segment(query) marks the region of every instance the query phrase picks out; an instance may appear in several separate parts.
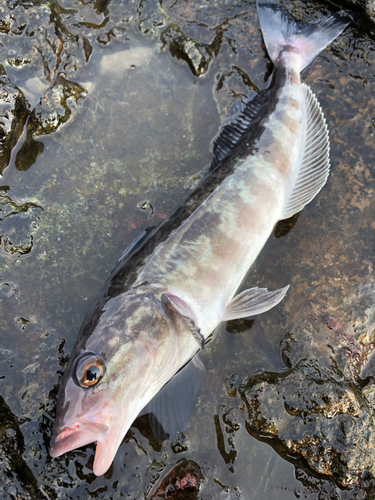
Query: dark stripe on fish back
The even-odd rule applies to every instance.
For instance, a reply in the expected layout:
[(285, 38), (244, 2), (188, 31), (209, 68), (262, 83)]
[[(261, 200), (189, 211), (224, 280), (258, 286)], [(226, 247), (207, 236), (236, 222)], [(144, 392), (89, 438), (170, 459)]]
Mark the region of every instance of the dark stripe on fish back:
[[(109, 300), (129, 290), (137, 279), (139, 271), (145, 264), (145, 259), (151, 255), (159, 245), (193, 213), (225, 179), (234, 172), (241, 161), (256, 153), (256, 143), (265, 129), (267, 119), (274, 111), (278, 102), (279, 91), (285, 84), (286, 78), (285, 69), (275, 71), (273, 81), (267, 92), (267, 99), (252, 120), (251, 124), (226, 157), (217, 163), (218, 159), (214, 158), (209, 170), (195, 190), (191, 193), (183, 204), (177, 208), (171, 216), (153, 228), (149, 229), (143, 238), (134, 246), (121, 264), (109, 278), (92, 305), (81, 328), (79, 338), (87, 338), (91, 333), (98, 323), (105, 304)], [(228, 136), (228, 128), (225, 135)]]
[(157, 246), (168, 238), (172, 231), (178, 228), (208, 197), (213, 191), (219, 187), (223, 180), (235, 171), (240, 162), (256, 152), (255, 144), (262, 134), (265, 128), (265, 122), (275, 109), (278, 101), (278, 92), (285, 83), (286, 78), (284, 69), (276, 72), (273, 83), (268, 91), (268, 98), (242, 137), (225, 158), (221, 161), (202, 179), (200, 183), (183, 204), (177, 208), (173, 214), (159, 225), (149, 232), (138, 251), (129, 256), (120, 268), (110, 280), (108, 295), (113, 297), (128, 290), (137, 279), (138, 272), (142, 266), (145, 258), (152, 254)]
[(258, 118), (259, 112), (267, 105), (273, 88), (268, 88), (270, 89), (259, 91), (257, 94), (252, 100), (243, 105), (242, 110), (222, 127), (217, 137), (214, 142), (213, 149), (214, 157), (206, 175), (213, 171), (218, 165), (230, 155), (246, 134), (249, 128), (253, 127), (255, 122)]

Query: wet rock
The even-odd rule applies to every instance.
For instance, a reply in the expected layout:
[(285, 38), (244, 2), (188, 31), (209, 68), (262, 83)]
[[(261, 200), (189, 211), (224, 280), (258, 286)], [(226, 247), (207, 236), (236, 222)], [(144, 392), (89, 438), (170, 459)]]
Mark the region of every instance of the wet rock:
[(48, 89), (31, 113), (27, 128), (27, 137), (22, 147), (16, 156), (15, 165), (18, 170), (24, 171), (34, 164), (39, 154), (43, 153), (44, 147), (43, 143), (34, 140), (33, 137), (45, 135), (52, 133), (58, 130), (60, 126), (64, 124), (73, 117), (79, 106), (81, 101), (86, 96), (87, 92), (82, 86), (74, 82), (66, 80), (61, 74), (56, 79), (52, 87)]
[(21, 90), (10, 81), (2, 65), (0, 65), (0, 175), (9, 163), (12, 150), (22, 133), (25, 122), (28, 114), (25, 99)]
[(168, 17), (166, 13), (164, 8), (163, 3), (156, 0), (146, 0), (141, 2), (138, 9), (139, 12), (138, 27), (141, 33), (145, 34), (153, 35), (160, 32), (165, 26), (166, 21)]
[(218, 112), (221, 118), (222, 126), (243, 109), (244, 105), (248, 100), (252, 100), (255, 96), (255, 92), (259, 91), (258, 86), (253, 82), (248, 74), (242, 69), (235, 66), (228, 71), (226, 68), (221, 69), (215, 76), (215, 87), (213, 95), (217, 105)]
[[(144, 498), (149, 492), (149, 474), (154, 474), (152, 484), (176, 465), (176, 449), (167, 442), (151, 442), (147, 418), (134, 432), (139, 444), (132, 438), (122, 444), (108, 478), (94, 478), (92, 473), (93, 445), (55, 460), (47, 458), (55, 398), (46, 401), (63, 368), (57, 348), (46, 351), (52, 335), (43, 340), (33, 325), (33, 316), (66, 340), (65, 358), (71, 350), (87, 306), (127, 244), (148, 224), (147, 210), (135, 208), (140, 201), (152, 200), (156, 222), (178, 206), (184, 180), (211, 160), (204, 153), (219, 124), (212, 92), (223, 120), (233, 100), (265, 87), (266, 70), (271, 68), (260, 33), (254, 2), (180, 2), (165, 0), (163, 9), (180, 31), (175, 33), (209, 45), (218, 29), (226, 30), (221, 52), (209, 62), (209, 71), (192, 87), (186, 79), (186, 64), (159, 53), (161, 43), (149, 44), (152, 31), (158, 32), (157, 0), (137, 2), (76, 2), (65, 0), (62, 7), (57, 2), (31, 7), (29, 2), (13, 2), (11, 13), (0, 21), (9, 75), (34, 106), (51, 86), (58, 70), (64, 69), (66, 80), (85, 82), (95, 87), (95, 95), (85, 103), (88, 118), (83, 128), (71, 119), (66, 128), (48, 139), (49, 147), (37, 160), (35, 171), (24, 174), (17, 172), (3, 180), (27, 198), (45, 200), (48, 211), (38, 232), (38, 247), (14, 266), (15, 255), (6, 254), (2, 291), (4, 302), (0, 319), (3, 354), (1, 358), (2, 394), (20, 420), (29, 419), (21, 428), (26, 440), (23, 457), (50, 498)], [(373, 85), (372, 43), (368, 37), (355, 39), (351, 26), (335, 43), (335, 51), (327, 50), (303, 76), (318, 95), (330, 126), (332, 150), (332, 176), (318, 200), (304, 210), (294, 230), (261, 253), (258, 267), (244, 287), (259, 286), (276, 287), (292, 283), (290, 293), (279, 307), (252, 323), (243, 319), (227, 325), (232, 334), (218, 347), (219, 338), (206, 347), (211, 379), (194, 415), (185, 453), (204, 466), (205, 484), (197, 496), (216, 499), (241, 498), (341, 498), (347, 500), (366, 498), (367, 490), (356, 496), (338, 488), (328, 475), (317, 480), (310, 467), (296, 471), (264, 444), (244, 439), (244, 426), (237, 431), (236, 411), (216, 411), (236, 399), (238, 384), (250, 370), (282, 371), (278, 342), (287, 330), (290, 335), (289, 363), (296, 365), (302, 352), (314, 352), (329, 363), (336, 330), (325, 330), (317, 337), (297, 327), (304, 317), (315, 318), (327, 304), (331, 317), (351, 292), (350, 284), (366, 279), (364, 268), (366, 259), (372, 263), (374, 213), (367, 190), (373, 171), (374, 104), (370, 89)], [(27, 161), (20, 154), (17, 169), (34, 162), (43, 143), (30, 137)], [(349, 337), (341, 352), (355, 362), (357, 352)], [(310, 4), (297, 1), (301, 14), (319, 17)], [(137, 68), (122, 67), (122, 55), (147, 55), (130, 63)], [(10, 216), (3, 223), (16, 222), (31, 210)], [(179, 494), (184, 498), (196, 492), (175, 489), (168, 497)], [(10, 355), (19, 371), (8, 376)], [(371, 402), (373, 389), (370, 383), (362, 391)], [(13, 494), (11, 481), (4, 488), (4, 499)], [(152, 461), (162, 463), (155, 473), (149, 472)], [(337, 495), (326, 493), (330, 484)], [(295, 313), (304, 308), (302, 319)], [(353, 209), (354, 202), (365, 212)], [(352, 325), (346, 316), (340, 321)], [(91, 64), (80, 73), (89, 59)], [(355, 228), (363, 229), (363, 238)]]
[(0, 219), (1, 223), (0, 243), (0, 247), (6, 254), (11, 255), (17, 254), (18, 256), (30, 253), (33, 247), (33, 235), (35, 231), (39, 226), (40, 222), (40, 215), (44, 208), (32, 202), (28, 202), (18, 205), (9, 195), (0, 195)]
[(281, 220), (277, 223), (274, 232), (274, 237), (279, 238), (285, 236), (291, 231), (296, 224), (300, 215), (301, 211), (300, 213), (295, 214), (291, 217), (287, 219)]
[(28, 170), (36, 161), (38, 156), (44, 151), (44, 145), (42, 142), (34, 140), (31, 134), (28, 134), (21, 148), (18, 152), (16, 156), (15, 162), (15, 166), (17, 170), (24, 171)]
[(183, 33), (177, 25), (171, 25), (161, 34), (161, 41), (164, 43), (163, 50), (169, 42), (169, 48), (171, 55), (188, 63), (191, 70), (195, 76), (200, 76), (207, 72), (210, 64), (213, 58), (218, 52), (220, 48), (222, 38), (222, 34), (220, 33), (216, 36), (211, 44), (202, 43), (187, 36)]
[(38, 491), (37, 482), (30, 469), (27, 465), (22, 456), (25, 448), (24, 438), (19, 426), (19, 420), (12, 412), (2, 397), (0, 395), (0, 469), (1, 485), (0, 490), (6, 491), (8, 496), (3, 498), (10, 498), (28, 500), (37, 500), (46, 498)]
[(198, 464), (191, 460), (183, 459), (153, 487), (148, 497), (149, 500), (165, 499), (180, 500), (193, 500), (197, 499), (201, 483), (204, 477)]
[(266, 372), (260, 375), (252, 377), (240, 389), (241, 398), (246, 404), (248, 415), (246, 426), (249, 433), (260, 439), (274, 437), (274, 449), (284, 457), (293, 456), (303, 460), (314, 472), (331, 477), (340, 487), (347, 487), (358, 482), (363, 474), (373, 474), (372, 470), (374, 458), (373, 449), (375, 434), (371, 412), (361, 392), (351, 382), (322, 378), (314, 362), (301, 361), (294, 369), (281, 373)]
[[(97, 36), (100, 31), (109, 29), (106, 26), (108, 20), (100, 11), (106, 2), (89, 2), (84, 5), (77, 5), (70, 9), (68, 0), (63, 7), (56, 3), (40, 2), (36, 5), (14, 2), (10, 8), (5, 8), (0, 26), (0, 33), (8, 35), (2, 38), (3, 50), (6, 57), (6, 62), (13, 70), (8, 72), (11, 79), (24, 90), (27, 99), (33, 104), (41, 97), (40, 89), (50, 86), (62, 66), (69, 79), (73, 79), (78, 71), (88, 62), (93, 50), (91, 43), (92, 35)], [(21, 43), (19, 34), (23, 36)]]
[(53, 86), (45, 93), (38, 104), (32, 112), (28, 126), (28, 130), (35, 136), (49, 134), (56, 131), (59, 127), (70, 119), (80, 102), (88, 92), (82, 86), (77, 83), (67, 80), (60, 74), (56, 79)]
[(375, 23), (375, 4), (374, 0), (367, 0), (366, 3), (366, 11), (368, 16), (371, 20), (371, 21)]
[(375, 23), (375, 1), (373, 0), (351, 0), (344, 2), (339, 2), (341, 3), (343, 8), (348, 8), (348, 7), (360, 9), (364, 11), (367, 17), (370, 22)]

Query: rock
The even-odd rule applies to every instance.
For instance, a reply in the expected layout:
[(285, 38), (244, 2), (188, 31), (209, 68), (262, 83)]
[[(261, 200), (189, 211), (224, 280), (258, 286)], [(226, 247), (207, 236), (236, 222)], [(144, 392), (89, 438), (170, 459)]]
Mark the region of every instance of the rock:
[(28, 170), (36, 161), (37, 157), (44, 151), (44, 145), (42, 142), (34, 140), (31, 134), (28, 134), (21, 148), (18, 152), (16, 156), (15, 162), (15, 166), (17, 170), (24, 171)]
[(373, 0), (367, 0), (366, 3), (366, 10), (367, 14), (372, 21), (375, 22), (375, 1)]
[(187, 36), (182, 32), (178, 26), (172, 24), (163, 32), (160, 38), (163, 43), (163, 50), (169, 41), (169, 49), (172, 56), (184, 61), (187, 62), (191, 70), (195, 76), (200, 76), (207, 72), (210, 64), (213, 58), (218, 52), (221, 44), (222, 34), (220, 33), (216, 36), (211, 44), (202, 43)]
[(0, 222), (2, 222), (0, 238), (0, 244), (5, 252), (10, 255), (18, 254), (18, 256), (30, 253), (33, 247), (33, 235), (40, 223), (40, 214), (44, 209), (33, 202), (26, 202), (19, 205), (8, 195), (0, 195)]
[[(365, 12), (369, 20), (373, 23), (375, 23), (375, 1), (373, 0), (366, 0), (365, 4), (364, 2)], [(363, 4), (364, 3), (357, 0), (353, 3), (356, 5), (362, 6)]]
[[(107, 476), (95, 478), (92, 472), (94, 444), (54, 460), (48, 454), (58, 381), (76, 337), (85, 311), (126, 246), (147, 226), (157, 223), (176, 208), (185, 196), (185, 179), (199, 180), (211, 160), (207, 147), (236, 99), (244, 100), (267, 86), (272, 69), (259, 29), (254, 2), (177, 2), (173, 0), (158, 1), (120, 2), (65, 0), (62, 7), (53, 2), (33, 6), (26, 2), (6, 3), (0, 25), (6, 69), (10, 80), (21, 89), (35, 110), (35, 128), (17, 157), (16, 167), (24, 171), (37, 159), (36, 167), (26, 173), (7, 169), (4, 183), (11, 185), (17, 206), (29, 200), (42, 204), (46, 211), (35, 234), (28, 216), (41, 210), (34, 207), (6, 218), (1, 223), (14, 246), (19, 244), (18, 224), (27, 224), (36, 244), (28, 255), (19, 257), (3, 251), (0, 368), (1, 394), (19, 421), (24, 440), (22, 458), (37, 479), (38, 487), (50, 498), (147, 498), (151, 490), (164, 498), (212, 498), (216, 500), (268, 498), (342, 499), (374, 498), (373, 475), (349, 464), (349, 480), (359, 478), (357, 485), (342, 489), (343, 456), (334, 465), (332, 455), (321, 458), (312, 444), (303, 451), (303, 437), (281, 426), (281, 422), (311, 429), (325, 443), (322, 433), (348, 418), (358, 435), (371, 421), (363, 408), (375, 404), (375, 384), (352, 388), (351, 377), (373, 377), (375, 365), (369, 353), (371, 338), (362, 340), (355, 330), (364, 319), (362, 305), (347, 301), (359, 283), (367, 283), (373, 275), (374, 221), (374, 97), (369, 89), (373, 88), (375, 54), (371, 40), (358, 23), (353, 23), (303, 75), (319, 99), (329, 125), (332, 155), (332, 174), (318, 198), (305, 209), (293, 230), (284, 238), (270, 238), (243, 287), (266, 286), (272, 289), (292, 283), (287, 297), (277, 308), (256, 319), (232, 321), (204, 351), (210, 378), (200, 397), (182, 446), (152, 439), (147, 417), (129, 431)], [(277, 382), (290, 407), (299, 407), (292, 397), (306, 385), (306, 398), (312, 394), (308, 381), (316, 391), (324, 390), (351, 403), (349, 395), (362, 413), (328, 415), (329, 411), (314, 414), (312, 409), (306, 419), (288, 414), (281, 402), (265, 407), (266, 396), (276, 396)], [(238, 394), (238, 387), (248, 373), (258, 371), (282, 372), (272, 377), (260, 396), (259, 418), (275, 415), (275, 435), (263, 443), (250, 438), (242, 421), (257, 438), (260, 434)], [(65, 81), (78, 82), (91, 93), (76, 124), (71, 117), (60, 130), (58, 123), (66, 111), (59, 98), (55, 103), (51, 87), (62, 69)], [(332, 8), (325, 2), (296, 1), (286, 5), (306, 21), (325, 15)], [(12, 480), (0, 472), (0, 497), (29, 498), (25, 486), (20, 485), (15, 466)], [(205, 476), (199, 492), (186, 486), (184, 471), (177, 469), (193, 458)], [(284, 370), (280, 350), (292, 369), (303, 358), (318, 358), (321, 373)], [(318, 329), (316, 319), (325, 314), (350, 327), (347, 337), (331, 324)], [(7, 449), (0, 447), (10, 470), (18, 439), (13, 437)], [(363, 445), (363, 461), (370, 463), (369, 446), (360, 435), (357, 448)], [(311, 453), (312, 466), (322, 461), (323, 474), (317, 473), (301, 452)], [(353, 436), (342, 447), (354, 461)], [(224, 34), (218, 55), (212, 42), (222, 29)], [(289, 232), (292, 220), (278, 226), (277, 237)], [(5, 201), (6, 214), (16, 209), (9, 200)], [(295, 467), (282, 459), (296, 455)], [(344, 376), (331, 374), (337, 363)], [(310, 401), (318, 406), (320, 391)], [(271, 441), (280, 452), (280, 456), (268, 445)], [(329, 472), (329, 466), (336, 471), (340, 481)], [(177, 44), (181, 60), (172, 51)], [(56, 338), (66, 342), (59, 349)], [(247, 399), (257, 392), (252, 386)], [(58, 131), (46, 139), (43, 134)], [(367, 402), (361, 404), (361, 391)]]
[(344, 9), (352, 8), (355, 9), (362, 10), (367, 18), (371, 23), (375, 23), (375, 0), (347, 0), (337, 3)]
[(22, 133), (28, 113), (24, 96), (21, 90), (10, 81), (2, 65), (0, 65), (0, 175), (9, 163), (12, 150)]
[(53, 85), (47, 90), (31, 113), (27, 128), (27, 136), (22, 148), (18, 151), (15, 162), (15, 165), (18, 170), (24, 171), (34, 164), (39, 154), (43, 152), (44, 148), (44, 143), (32, 139), (35, 137), (49, 134), (57, 131), (62, 124), (64, 124), (74, 116), (78, 106), (87, 93), (85, 89), (77, 83), (67, 80), (60, 74), (56, 79)]
[(77, 83), (67, 80), (60, 74), (56, 79), (52, 87), (48, 89), (32, 112), (28, 126), (28, 131), (34, 136), (49, 134), (56, 131), (59, 127), (70, 119), (81, 99), (85, 98), (86, 91), (82, 86)]
[(314, 472), (331, 477), (340, 487), (347, 487), (360, 481), (361, 475), (368, 474), (372, 477), (373, 449), (375, 434), (371, 412), (362, 394), (353, 383), (320, 377), (320, 373), (314, 362), (301, 361), (296, 367), (291, 370), (281, 373), (266, 372), (250, 378), (240, 389), (241, 398), (246, 404), (248, 415), (246, 425), (248, 432), (261, 440), (274, 438), (274, 447), (278, 453), (285, 457), (292, 456), (304, 460)]
[(22, 456), (25, 448), (24, 438), (19, 426), (19, 419), (14, 415), (0, 395), (0, 465), (1, 483), (2, 489), (6, 491), (10, 498), (26, 500), (40, 500), (45, 498), (38, 489), (37, 482), (30, 469), (27, 465)]
[(203, 475), (199, 466), (195, 461), (183, 459), (169, 472), (155, 484), (148, 497), (149, 500), (165, 499), (180, 500), (194, 500), (198, 498), (198, 494), (203, 477)]

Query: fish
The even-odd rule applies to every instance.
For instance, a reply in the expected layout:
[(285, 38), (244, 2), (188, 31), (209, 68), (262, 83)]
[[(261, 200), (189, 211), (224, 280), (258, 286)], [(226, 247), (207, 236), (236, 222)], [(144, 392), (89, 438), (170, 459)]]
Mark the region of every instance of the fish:
[[(156, 417), (162, 426), (175, 417), (181, 423), (184, 419), (174, 407), (174, 397), (167, 402), (167, 392), (183, 393), (181, 400), (193, 401), (205, 370), (197, 355), (221, 322), (263, 313), (275, 306), (285, 297), (289, 286), (273, 291), (263, 288), (252, 288), (236, 293), (249, 269), (260, 252), (277, 222), (301, 211), (317, 194), (326, 183), (330, 168), (328, 128), (318, 100), (308, 86), (301, 82), (300, 73), (353, 19), (349, 12), (343, 11), (329, 15), (308, 25), (296, 22), (281, 5), (272, 0), (257, 0), (257, 12), (266, 48), (274, 67), (271, 85), (246, 103), (232, 120), (224, 124), (213, 146), (214, 157), (210, 167), (196, 188), (169, 218), (141, 233), (127, 248), (94, 301), (82, 325), (59, 387), (50, 456), (55, 457), (96, 441), (93, 473), (100, 476), (108, 470), (129, 428), (138, 415), (162, 395)], [(186, 372), (195, 387), (190, 391), (181, 389), (180, 374)]]

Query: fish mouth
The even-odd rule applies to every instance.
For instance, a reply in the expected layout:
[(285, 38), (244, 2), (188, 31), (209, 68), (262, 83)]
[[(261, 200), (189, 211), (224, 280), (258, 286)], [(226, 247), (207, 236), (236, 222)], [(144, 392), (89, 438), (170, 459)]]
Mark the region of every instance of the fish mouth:
[(119, 417), (109, 416), (105, 419), (106, 423), (98, 421), (92, 421), (92, 415), (89, 414), (88, 418), (83, 418), (77, 421), (72, 426), (67, 426), (57, 432), (49, 451), (50, 456), (54, 458), (58, 457), (63, 454), (81, 447), (96, 441), (97, 442), (93, 467), (94, 474), (98, 476), (105, 474), (109, 468), (124, 437), (135, 417), (126, 419)]
[(104, 440), (109, 430), (109, 426), (101, 423), (82, 420), (77, 422), (71, 427), (65, 427), (56, 435), (49, 451), (51, 457), (55, 458), (63, 454), (99, 440)]

